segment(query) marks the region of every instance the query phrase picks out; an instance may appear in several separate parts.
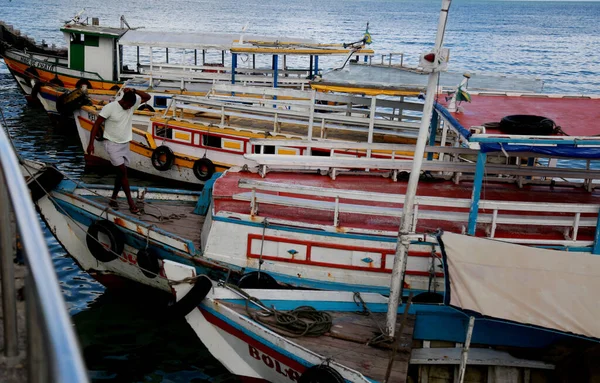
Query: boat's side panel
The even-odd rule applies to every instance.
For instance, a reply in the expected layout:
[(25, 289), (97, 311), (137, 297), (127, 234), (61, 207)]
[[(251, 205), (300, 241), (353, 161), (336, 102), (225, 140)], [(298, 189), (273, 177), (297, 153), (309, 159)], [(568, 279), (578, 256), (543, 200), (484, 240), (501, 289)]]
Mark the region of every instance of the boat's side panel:
[[(357, 236), (341, 233), (329, 233), (322, 230), (308, 230), (300, 228), (263, 224), (242, 219), (230, 219), (215, 215), (209, 229), (205, 227), (204, 256), (210, 259), (228, 263), (252, 270), (257, 270), (262, 259), (261, 270), (270, 274), (280, 282), (303, 287), (369, 291), (386, 293), (389, 288), (390, 278), (396, 244), (395, 238), (385, 238), (365, 235)], [(408, 261), (406, 282), (411, 289), (418, 291), (433, 289), (439, 291), (443, 290), (443, 278), (440, 267), (434, 275), (430, 272), (440, 265), (439, 259), (431, 257), (432, 245), (412, 245)]]
[[(136, 171), (153, 176), (185, 183), (198, 185), (202, 185), (204, 181), (199, 180), (194, 174), (193, 170), (194, 160), (176, 155), (173, 165), (170, 169), (162, 171), (155, 168), (152, 164), (152, 155), (156, 145), (153, 141), (151, 136), (145, 132), (140, 130), (134, 129), (132, 141), (130, 143), (130, 163), (128, 167)], [(83, 148), (87, 148), (92, 127), (96, 115), (81, 109), (74, 114), (80, 140)], [(98, 159), (108, 161), (109, 157), (101, 141), (94, 141), (94, 156), (86, 155), (86, 161), (92, 163)]]

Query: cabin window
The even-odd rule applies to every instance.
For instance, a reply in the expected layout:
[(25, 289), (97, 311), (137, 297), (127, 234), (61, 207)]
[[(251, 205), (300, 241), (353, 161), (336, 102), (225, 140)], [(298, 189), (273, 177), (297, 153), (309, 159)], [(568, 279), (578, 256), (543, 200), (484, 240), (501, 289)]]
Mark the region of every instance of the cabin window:
[(89, 46), (99, 47), (99, 38), (98, 36), (88, 35), (82, 35), (84, 43), (84, 45)]
[(163, 125), (155, 125), (155, 137), (168, 139), (172, 139), (172, 128), (166, 127)]
[(321, 150), (317, 149), (312, 149), (312, 156), (315, 156), (328, 157), (331, 155), (330, 151)]
[(159, 96), (154, 96), (154, 107), (159, 108), (166, 108), (167, 106), (168, 101), (170, 98), (171, 97)]
[[(275, 154), (275, 146), (268, 145), (264, 147), (264, 153), (262, 154)], [(262, 146), (260, 145), (255, 145), (254, 148), (254, 153), (259, 154), (261, 154), (261, 150)]]
[(83, 35), (75, 33), (71, 33), (70, 36), (70, 41), (73, 43), (80, 43), (84, 40), (82, 40)]
[(216, 136), (207, 135), (203, 135), (202, 138), (202, 142), (203, 146), (210, 147), (221, 148), (222, 146), (222, 141), (220, 137)]

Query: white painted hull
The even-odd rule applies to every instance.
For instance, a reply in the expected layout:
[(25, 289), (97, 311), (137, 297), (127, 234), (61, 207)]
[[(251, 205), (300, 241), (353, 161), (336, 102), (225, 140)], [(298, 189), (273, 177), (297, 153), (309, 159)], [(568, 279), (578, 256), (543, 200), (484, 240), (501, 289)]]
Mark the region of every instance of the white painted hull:
[[(385, 290), (389, 288), (391, 272), (396, 245), (395, 241), (378, 241), (374, 235), (372, 240), (348, 237), (309, 233), (304, 230), (288, 228), (285, 231), (248, 225), (250, 218), (243, 217), (239, 220), (222, 221), (213, 219), (205, 221), (202, 241), (204, 245), (203, 254), (207, 258), (245, 268), (258, 269), (260, 259), (264, 260), (260, 269), (275, 276), (281, 283), (280, 276), (287, 277), (286, 283), (298, 285), (297, 279), (314, 282), (316, 287), (333, 287), (340, 284), (355, 288), (362, 287), (363, 291), (375, 289)], [(441, 273), (441, 261), (437, 258), (409, 255), (408, 260), (406, 281), (411, 289), (423, 291), (428, 290), (443, 291), (443, 277), (429, 279), (429, 272), (433, 269)], [(410, 250), (413, 254), (431, 254), (432, 245), (411, 245)]]
[[(154, 278), (149, 278), (145, 276), (137, 265), (137, 249), (125, 244), (124, 250), (121, 257), (109, 262), (99, 262), (90, 252), (86, 244), (88, 226), (74, 220), (57, 210), (57, 206), (51, 201), (49, 197), (45, 196), (36, 203), (48, 227), (66, 250), (78, 263), (82, 269), (89, 273), (98, 275), (111, 274), (158, 289), (169, 292), (170, 288), (166, 279), (161, 274)], [(59, 198), (83, 208), (84, 204), (63, 195), (51, 194), (52, 198)], [(100, 215), (102, 210), (88, 206), (90, 213)], [(114, 216), (108, 212), (103, 215), (112, 220)]]

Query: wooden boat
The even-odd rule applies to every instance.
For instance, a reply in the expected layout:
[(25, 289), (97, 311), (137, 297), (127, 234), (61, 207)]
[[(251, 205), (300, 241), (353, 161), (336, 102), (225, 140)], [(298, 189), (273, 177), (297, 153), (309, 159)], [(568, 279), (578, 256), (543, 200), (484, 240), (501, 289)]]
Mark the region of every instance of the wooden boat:
[[(300, 381), (364, 382), (412, 382), (432, 380), (447, 382), (529, 381), (550, 382), (559, 376), (566, 381), (573, 381), (593, 374), (593, 367), (581, 370), (569, 368), (567, 358), (549, 356), (561, 349), (567, 354), (596, 349), (600, 332), (594, 316), (598, 309), (592, 292), (597, 284), (598, 259), (595, 255), (533, 248), (457, 234), (445, 233), (440, 237), (445, 250), (443, 259), (447, 286), (444, 303), (423, 302), (416, 297), (393, 306), (399, 317), (394, 338), (386, 338), (386, 311), (391, 302), (388, 298), (377, 294), (358, 292), (255, 289), (241, 289), (224, 281), (212, 282), (189, 266), (167, 261), (164, 270), (179, 300), (174, 311), (182, 313), (209, 351), (231, 372), (245, 381), (278, 383)], [(548, 285), (548, 278), (557, 283)], [(588, 338), (588, 343), (576, 338)]]
[[(342, 44), (328, 44), (311, 40), (278, 36), (266, 36), (213, 33), (183, 33), (150, 31), (131, 29), (122, 16), (119, 28), (100, 26), (97, 18), (90, 23), (79, 15), (61, 28), (68, 45), (68, 62), (37, 52), (8, 47), (2, 54), (4, 61), (26, 95), (33, 95), (33, 99), (37, 98), (41, 86), (46, 83), (69, 89), (80, 88), (97, 91), (91, 94), (112, 95), (124, 81), (134, 79), (139, 85), (160, 93), (177, 92), (206, 93), (215, 82), (224, 82), (301, 88), (308, 84), (309, 78), (320, 73), (318, 56), (347, 56), (352, 53), (370, 55), (373, 51), (363, 46), (346, 47)], [(287, 57), (308, 58), (311, 63), (305, 69), (287, 67)], [(256, 55), (269, 58), (269, 66), (265, 68), (257, 65)], [(237, 60), (240, 55), (249, 58), (244, 65)], [(283, 56), (283, 68), (278, 65), (278, 56)], [(226, 64), (226, 53), (230, 57), (231, 65)], [(154, 108), (162, 102), (158, 100)]]
[[(349, 94), (343, 95), (291, 90), (228, 85), (214, 87), (213, 92), (207, 97), (174, 96), (168, 108), (161, 114), (153, 114), (146, 111), (136, 113), (134, 120), (134, 138), (131, 143), (133, 158), (130, 168), (145, 174), (200, 186), (216, 172), (224, 171), (232, 166), (254, 166), (254, 161), (244, 158), (244, 155), (263, 152), (285, 155), (302, 155), (310, 152), (294, 146), (294, 140), (309, 139), (347, 141), (384, 142), (413, 142), (418, 119), (418, 112), (423, 106), (417, 102), (405, 101), (403, 97), (388, 99), (367, 98)], [(87, 146), (93, 122), (103, 105), (83, 106), (73, 113), (83, 147)], [(287, 145), (252, 145), (251, 140), (264, 137), (293, 140)], [(94, 156), (86, 156), (86, 163), (91, 164), (108, 159), (101, 146), (97, 144)], [(383, 150), (370, 153), (373, 157), (392, 158), (392, 152)], [(367, 156), (367, 149), (350, 153), (339, 150), (339, 155)], [(321, 151), (315, 146), (312, 155), (328, 155), (329, 151)], [(412, 155), (409, 151), (395, 155)]]
[[(480, 354), (474, 362), (484, 367), (470, 368), (468, 381), (500, 380), (510, 382), (530, 381), (532, 372), (538, 381), (551, 381), (552, 374), (540, 374), (536, 368), (553, 368), (519, 360), (517, 369), (494, 350), (514, 347), (536, 351), (560, 341), (563, 335), (598, 339), (600, 332), (596, 319), (598, 306), (592, 293), (598, 286), (598, 258), (593, 255), (527, 247), (452, 233), (438, 234), (437, 241), (443, 256), (445, 287), (443, 304), (412, 304), (412, 295), (404, 305), (401, 299), (410, 246), (413, 241), (428, 242), (425, 235), (418, 235), (417, 192), (429, 127), (429, 113), (433, 109), (434, 95), (430, 90), (426, 100), (398, 231), (388, 299), (357, 292), (347, 293), (284, 290), (278, 291), (244, 290), (223, 281), (216, 288), (206, 275), (198, 275), (192, 267), (170, 262), (164, 263), (165, 273), (178, 297), (178, 311), (186, 315), (188, 322), (213, 355), (233, 373), (251, 382), (327, 381), (344, 382), (382, 382), (427, 381), (438, 378), (442, 370), (448, 381), (465, 382), (469, 354), (476, 351), (471, 342), (485, 349), (492, 358), (483, 362)], [(480, 186), (486, 161), (477, 163), (469, 221), (477, 218)], [(440, 51), (450, 0), (443, 0), (434, 55)], [(460, 342), (462, 350), (452, 358), (446, 350), (430, 351), (431, 342)], [(306, 251), (294, 252), (286, 261), (293, 263), (299, 254), (312, 261), (312, 243), (296, 238), (295, 247), (310, 246)], [(256, 193), (252, 190), (250, 214), (279, 214), (256, 202)], [(290, 199), (299, 187), (295, 179), (290, 179), (282, 193), (271, 198)], [(265, 245), (267, 224), (266, 220), (259, 244), (261, 262), (264, 247), (281, 254), (281, 247)], [(413, 359), (414, 340), (422, 341), (421, 360)], [(433, 59), (429, 88), (435, 87), (437, 65)], [(334, 225), (340, 218), (339, 198), (335, 195)], [(303, 211), (296, 209), (291, 226), (302, 220)], [(380, 222), (367, 220), (370, 230)], [(414, 316), (414, 328), (409, 320), (411, 312)], [(387, 310), (386, 318), (376, 313)], [(477, 156), (485, 160), (485, 150)], [(546, 287), (548, 279), (557, 282)], [(299, 205), (288, 203), (288, 210)], [(403, 312), (399, 325), (396, 317)], [(414, 368), (423, 363), (431, 365)], [(531, 152), (539, 150), (536, 145)], [(287, 232), (282, 237), (291, 237)]]

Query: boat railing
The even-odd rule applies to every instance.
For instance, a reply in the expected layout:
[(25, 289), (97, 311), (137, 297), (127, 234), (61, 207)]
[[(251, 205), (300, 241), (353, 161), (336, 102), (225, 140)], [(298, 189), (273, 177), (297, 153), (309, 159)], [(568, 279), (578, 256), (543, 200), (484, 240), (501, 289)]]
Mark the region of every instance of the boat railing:
[[(402, 67), (403, 65), (404, 57), (404, 53), (402, 52), (389, 52), (391, 53), (383, 54), (381, 56), (381, 65), (394, 66), (398, 66)], [(397, 63), (393, 61), (394, 57), (398, 58), (399, 56), (399, 63)]]
[[(311, 138), (318, 131), (320, 138), (328, 138), (329, 134), (353, 132), (362, 133), (366, 135), (356, 140), (366, 139), (374, 134), (391, 135), (414, 139), (417, 133), (419, 117), (407, 114), (419, 108), (418, 104), (400, 102), (393, 104), (385, 100), (369, 99), (370, 105), (364, 105), (364, 100), (358, 105), (353, 103), (353, 98), (315, 96), (315, 91), (311, 93), (302, 93), (303, 99), (288, 99), (278, 96), (274, 100), (256, 97), (244, 97), (211, 95), (202, 99), (183, 96), (175, 96), (171, 105), (164, 113), (165, 118), (183, 118), (185, 111), (196, 113), (201, 112), (205, 116), (213, 116), (220, 119), (220, 127), (236, 128), (232, 123), (232, 118), (239, 118), (246, 122), (237, 128), (262, 128), (271, 130), (277, 134), (293, 131), (297, 134)], [(304, 99), (311, 94), (311, 100)], [(383, 107), (379, 108), (380, 102)]]
[(59, 64), (42, 60), (36, 58), (32, 55), (13, 50), (5, 52), (6, 56), (10, 58), (19, 59), (19, 57), (26, 57), (26, 59), (30, 61), (29, 64), (32, 68), (38, 67), (53, 73), (58, 73), (56, 69), (57, 66), (60, 66), (60, 74), (67, 74), (76, 77), (87, 78), (85, 79), (103, 81), (105, 80), (96, 72), (90, 72), (82, 71), (66, 68)]
[[(531, 245), (546, 245), (588, 247), (593, 245), (593, 241), (578, 239), (579, 229), (584, 228), (596, 228), (600, 204), (555, 203), (490, 200), (482, 200), (478, 203), (480, 212), (476, 222), (484, 226), (488, 238), (496, 239)], [(251, 215), (259, 215), (258, 205), (265, 204), (333, 212), (333, 219), (330, 226), (334, 229), (340, 226), (340, 215), (346, 213), (401, 218), (405, 195), (329, 188), (246, 179), (238, 181), (238, 186), (252, 191), (233, 195), (233, 199), (249, 202)], [(465, 229), (469, 220), (469, 212), (472, 202), (470, 198), (457, 198), (417, 196), (413, 223), (415, 228), (419, 220), (428, 220), (439, 222), (463, 223)], [(507, 226), (524, 228), (533, 226), (563, 229), (565, 238), (552, 240), (516, 237), (497, 236), (498, 229)], [(322, 197), (318, 199), (297, 197), (295, 196)], [(269, 223), (278, 223), (276, 219), (269, 218)], [(387, 235), (397, 235), (397, 231), (390, 231)], [(354, 201), (366, 201), (361, 204)]]
[(13, 210), (24, 253), (27, 272), (25, 291), (26, 308), (25, 317), (27, 332), (28, 382), (71, 382), (76, 383), (89, 381), (80, 350), (59, 285), (55, 270), (27, 187), (16, 156), (8, 137), (0, 125), (0, 205), (0, 236), (4, 338), (4, 356), (8, 358), (17, 358), (19, 354), (19, 327), (24, 328), (25, 324), (18, 325), (17, 306), (15, 283), (13, 240), (15, 236), (8, 212)]
[[(300, 170), (311, 171), (317, 170), (328, 173), (334, 179), (341, 172), (360, 169), (371, 169), (374, 174), (390, 175), (395, 181), (400, 172), (410, 171), (412, 154), (415, 146), (406, 144), (364, 143), (327, 140), (295, 140), (251, 139), (250, 143), (255, 146), (269, 145), (277, 147), (290, 147), (302, 149), (315, 148), (329, 150), (329, 156), (282, 156), (260, 153), (244, 155), (246, 158), (256, 162), (263, 176), (270, 171)], [(580, 187), (590, 190), (599, 185), (595, 180), (600, 180), (600, 170), (572, 168), (563, 168), (552, 166), (531, 166), (520, 160), (524, 156), (538, 162), (540, 158), (545, 159), (548, 165), (556, 162), (538, 154), (516, 152), (510, 155), (498, 154), (494, 162), (487, 163), (485, 167), (486, 181), (509, 183), (515, 183), (520, 187), (527, 184)], [(476, 166), (475, 157), (478, 151), (474, 149), (446, 146), (426, 146), (425, 154), (431, 154), (431, 160), (423, 162), (423, 170), (440, 174), (456, 183), (473, 180)]]

